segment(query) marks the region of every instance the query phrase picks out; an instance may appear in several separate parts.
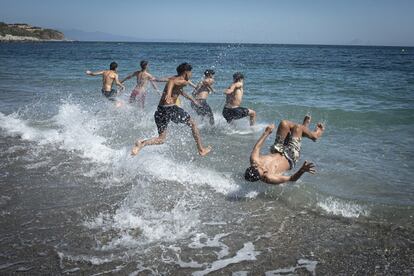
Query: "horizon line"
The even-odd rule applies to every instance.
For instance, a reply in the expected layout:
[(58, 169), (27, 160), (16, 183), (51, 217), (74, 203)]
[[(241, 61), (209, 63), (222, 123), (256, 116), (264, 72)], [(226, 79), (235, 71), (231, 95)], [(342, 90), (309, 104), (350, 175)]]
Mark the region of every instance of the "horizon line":
[(184, 41), (173, 41), (175, 40), (167, 41), (169, 40), (163, 41), (128, 41), (118, 40), (120, 41), (114, 40), (64, 40), (60, 41), (40, 41), (43, 42), (54, 42), (52, 43), (61, 42), (69, 42), (74, 43), (72, 42), (91, 43), (163, 43), (168, 44), (166, 43), (183, 44), (234, 44), (239, 45), (243, 44), (252, 45), (275, 45), (284, 46), (282, 45), (291, 46), (332, 46), (353, 47), (383, 47), (406, 48), (413, 48), (414, 46), (406, 45), (377, 45), (355, 44), (326, 44), (320, 43), (322, 44), (316, 43), (281, 43), (259, 42), (206, 42)]

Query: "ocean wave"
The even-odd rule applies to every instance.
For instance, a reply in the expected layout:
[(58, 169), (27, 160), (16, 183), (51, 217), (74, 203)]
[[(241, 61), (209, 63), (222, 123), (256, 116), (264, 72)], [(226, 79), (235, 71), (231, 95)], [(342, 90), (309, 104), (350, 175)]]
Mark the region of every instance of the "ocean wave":
[(47, 129), (43, 129), (31, 126), (32, 122), (22, 119), (15, 113), (6, 116), (0, 112), (0, 127), (4, 129), (8, 135), (17, 136), (24, 140), (35, 142), (40, 145), (55, 144), (61, 149), (69, 152), (74, 151), (82, 153), (82, 157), (91, 159), (98, 162), (105, 163), (110, 162), (110, 157), (114, 154), (112, 149), (105, 145), (106, 139), (96, 134), (96, 131), (99, 127), (98, 122), (90, 115), (86, 111), (82, 111), (80, 106), (72, 104), (63, 104), (59, 109), (58, 114), (51, 118), (51, 128)]
[(125, 201), (122, 207), (117, 210), (114, 214), (102, 213), (92, 220), (85, 221), (84, 226), (90, 229), (98, 229), (104, 232), (115, 231), (116, 235), (104, 241), (99, 239), (97, 241), (98, 245), (96, 249), (105, 251), (120, 248), (132, 248), (151, 243), (160, 241), (167, 242), (187, 237), (192, 234), (195, 228), (200, 223), (198, 211), (190, 207), (191, 204), (185, 199), (178, 200), (170, 210), (156, 210), (153, 206), (143, 203), (140, 199), (140, 195), (136, 193), (131, 193), (130, 197), (137, 197), (136, 201)]
[(367, 208), (357, 204), (343, 201), (330, 197), (321, 202), (318, 202), (318, 206), (328, 213), (336, 216), (340, 216), (348, 218), (357, 218), (361, 216), (365, 217), (369, 216), (370, 212)]

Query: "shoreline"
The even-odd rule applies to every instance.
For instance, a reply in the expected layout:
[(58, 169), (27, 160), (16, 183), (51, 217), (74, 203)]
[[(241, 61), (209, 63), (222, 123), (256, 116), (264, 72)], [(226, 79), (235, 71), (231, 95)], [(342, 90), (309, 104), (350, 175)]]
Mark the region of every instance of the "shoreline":
[(0, 43), (23, 42), (72, 42), (72, 40), (68, 40), (64, 39), (63, 40), (55, 39), (40, 39), (35, 37), (23, 36), (15, 36), (7, 34), (8, 35), (2, 36), (0, 34)]
[[(287, 271), (297, 274), (331, 275), (338, 274), (376, 274), (409, 275), (413, 272), (414, 252), (412, 237), (414, 229), (395, 225), (387, 225), (377, 222), (359, 222), (353, 219), (326, 216), (288, 208), (282, 201), (267, 202), (265, 206), (276, 208), (277, 212), (261, 214), (262, 227), (252, 227), (246, 234), (244, 222), (235, 222), (219, 225), (205, 225), (203, 232), (210, 240), (222, 236), (214, 247), (201, 249), (190, 245), (195, 236), (146, 248), (147, 257), (140, 253), (140, 247), (122, 248), (127, 252), (125, 257), (112, 257), (118, 251), (109, 252), (93, 249), (96, 242), (92, 237), (92, 231), (84, 227), (85, 215), (70, 209), (34, 211), (33, 215), (38, 219), (30, 220), (24, 212), (20, 211), (2, 216), (0, 234), (3, 238), (1, 244), (8, 256), (0, 270), (3, 273), (29, 272), (36, 274), (62, 274), (72, 272), (89, 274), (109, 272), (126, 274), (147, 271), (156, 269), (160, 272), (175, 275), (205, 272), (221, 273), (229, 275), (235, 272), (245, 271), (254, 275), (261, 275)], [(96, 202), (92, 209), (111, 212), (106, 203)], [(250, 203), (256, 204), (260, 202), (239, 201), (234, 204), (244, 211)], [(216, 254), (221, 247), (229, 251), (221, 257)], [(47, 226), (50, 218), (54, 219), (58, 227)], [(176, 255), (174, 248), (180, 248), (180, 254)], [(79, 247), (82, 243), (82, 249), (79, 253), (75, 248)], [(68, 243), (65, 247), (61, 245), (61, 241)], [(168, 261), (161, 261), (163, 255)], [(165, 249), (160, 254), (160, 247)], [(80, 232), (82, 237), (78, 243)]]

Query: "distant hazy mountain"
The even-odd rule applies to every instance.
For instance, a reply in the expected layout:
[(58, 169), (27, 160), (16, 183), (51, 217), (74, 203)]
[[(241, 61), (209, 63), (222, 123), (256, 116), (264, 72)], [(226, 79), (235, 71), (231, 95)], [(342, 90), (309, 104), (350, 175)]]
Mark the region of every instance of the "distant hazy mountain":
[(188, 42), (183, 40), (169, 39), (151, 39), (139, 38), (127, 36), (118, 35), (102, 32), (88, 32), (80, 30), (74, 29), (59, 29), (65, 34), (65, 38), (69, 40), (82, 41), (106, 41), (129, 42)]
[(126, 36), (110, 34), (111, 33), (97, 32), (87, 32), (79, 30), (73, 29), (69, 30), (61, 29), (61, 30), (65, 35), (66, 39), (80, 41), (115, 41), (130, 42), (143, 41), (143, 40), (138, 38)]

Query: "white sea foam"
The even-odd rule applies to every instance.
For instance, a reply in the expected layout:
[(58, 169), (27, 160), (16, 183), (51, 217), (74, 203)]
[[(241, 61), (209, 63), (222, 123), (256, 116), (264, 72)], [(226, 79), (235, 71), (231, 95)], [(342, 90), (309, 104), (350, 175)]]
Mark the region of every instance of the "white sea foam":
[(56, 140), (60, 136), (56, 130), (40, 130), (33, 127), (29, 126), (27, 122), (23, 120), (19, 119), (17, 114), (13, 113), (7, 116), (0, 112), (0, 127), (5, 130), (8, 135), (15, 136), (20, 136), (22, 140), (35, 141), (41, 143), (46, 143), (44, 142)]
[(41, 145), (52, 144), (58, 144), (61, 149), (68, 151), (77, 151), (81, 153), (83, 157), (91, 159), (100, 162), (107, 163), (113, 154), (113, 150), (108, 147), (104, 144), (106, 139), (96, 134), (96, 131), (99, 127), (96, 121), (86, 111), (82, 111), (78, 105), (70, 104), (63, 104), (59, 109), (58, 114), (52, 118), (55, 124), (56, 129), (41, 129), (30, 126), (29, 122), (19, 118), (18, 115), (14, 113), (7, 116), (0, 112), (0, 127), (4, 129), (10, 135), (15, 136), (19, 136), (24, 140), (35, 142)]
[(249, 275), (249, 271), (234, 271), (236, 272), (232, 272), (232, 276), (247, 276)]
[[(141, 174), (154, 179), (150, 182), (164, 181), (180, 183), (187, 191), (192, 191), (194, 186), (204, 186), (210, 188), (219, 193), (226, 194), (236, 191), (239, 187), (231, 177), (206, 168), (199, 168), (195, 165), (190, 163), (179, 163), (159, 154), (166, 146), (146, 148), (138, 157), (130, 158), (130, 148), (113, 149), (108, 144), (106, 138), (98, 134), (105, 124), (97, 119), (95, 115), (81, 109), (80, 105), (65, 103), (59, 107), (58, 112), (50, 121), (49, 128), (43, 130), (30, 126), (30, 122), (19, 118), (16, 114), (7, 116), (1, 114), (1, 126), (11, 135), (20, 135), (23, 139), (44, 144), (54, 144), (61, 149), (70, 152), (75, 152), (81, 156), (99, 164), (108, 164), (114, 175), (110, 179), (111, 186), (114, 182), (131, 181)], [(157, 210), (152, 202), (140, 203), (131, 199), (135, 197), (142, 202), (151, 197), (151, 191), (142, 185), (151, 185), (147, 183), (141, 183), (134, 188), (148, 190), (144, 193), (131, 191), (121, 207), (113, 214), (103, 213), (85, 223), (85, 227), (100, 229), (104, 231), (116, 231), (116, 235), (108, 240), (97, 240), (97, 249), (105, 251), (120, 248), (134, 248), (143, 244), (162, 241), (167, 242), (190, 236), (200, 222), (198, 210), (184, 199), (178, 202), (169, 210)], [(95, 172), (86, 171), (85, 175), (94, 176)], [(30, 165), (34, 168), (42, 163)], [(223, 255), (226, 251), (220, 251), (219, 256)], [(91, 170), (99, 170), (95, 166)]]
[(179, 265), (182, 268), (201, 268), (206, 264), (201, 264), (193, 260), (192, 260), (188, 262), (182, 261), (179, 255), (180, 254), (176, 254), (177, 258), (177, 261), (175, 263)]
[(95, 162), (107, 164), (111, 163), (119, 169), (126, 168), (135, 176), (137, 172), (149, 174), (161, 180), (175, 181), (197, 185), (206, 185), (211, 187), (217, 192), (225, 194), (237, 190), (238, 186), (231, 177), (227, 176), (205, 168), (198, 168), (191, 164), (181, 164), (171, 160), (159, 154), (153, 154), (161, 150), (162, 146), (155, 149), (146, 148), (139, 156), (132, 158), (129, 155), (129, 148), (126, 147), (118, 150), (112, 149), (106, 142), (106, 138), (99, 135), (97, 133), (101, 126), (98, 120), (92, 115), (85, 111), (82, 111), (78, 105), (70, 104), (63, 104), (59, 109), (59, 113), (52, 118), (59, 130), (40, 130), (30, 126), (27, 121), (18, 118), (16, 114), (6, 116), (0, 112), (1, 126), (11, 135), (20, 135), (23, 139), (41, 143), (54, 143), (59, 144), (61, 149), (68, 151), (76, 151), (80, 153), (82, 157), (90, 159)]
[(291, 275), (297, 271), (299, 269), (305, 269), (313, 275), (315, 275), (315, 270), (318, 263), (317, 261), (313, 261), (304, 259), (299, 259), (296, 265), (292, 267), (276, 269), (276, 270), (269, 271), (265, 272), (265, 276), (276, 276), (287, 275)]
[(60, 139), (63, 144), (63, 149), (70, 151), (73, 150), (80, 151), (85, 158), (88, 158), (101, 163), (109, 163), (114, 154), (114, 150), (105, 145), (106, 139), (96, 133), (99, 128), (99, 122), (91, 115), (86, 111), (82, 111), (78, 105), (68, 104), (63, 104), (59, 109), (58, 114), (53, 119), (62, 131), (60, 134)]
[(81, 109), (79, 105), (73, 104), (65, 103), (60, 106), (57, 114), (52, 119), (56, 129), (47, 129), (43, 130), (30, 126), (28, 121), (18, 118), (17, 114), (7, 115), (0, 113), (1, 127), (6, 130), (9, 135), (19, 135), (23, 139), (43, 144), (51, 143), (56, 144), (63, 150), (71, 152), (76, 151), (83, 157), (102, 164), (113, 164), (117, 170), (127, 169), (127, 172), (132, 172), (131, 178), (140, 173), (149, 174), (161, 180), (175, 181), (195, 185), (207, 185), (217, 192), (225, 194), (236, 191), (239, 187), (231, 177), (206, 168), (199, 168), (191, 164), (181, 164), (167, 158), (159, 154), (153, 153), (162, 150), (162, 146), (155, 149), (146, 148), (138, 157), (131, 158), (129, 154), (129, 147), (116, 150), (107, 145), (107, 139), (97, 133), (102, 126), (98, 120), (91, 114)]
[(195, 118), (197, 121), (200, 129), (208, 128), (212, 128), (217, 129), (224, 133), (228, 135), (245, 135), (253, 133), (261, 132), (268, 125), (263, 123), (257, 123), (253, 126), (250, 126), (249, 117), (243, 118), (239, 120), (235, 120), (229, 124), (224, 118), (221, 113), (215, 112), (214, 115), (215, 122), (214, 126), (210, 126), (207, 118), (201, 119), (197, 115)]
[(256, 198), (259, 194), (259, 192), (257, 191), (249, 191), (245, 196), (246, 198), (250, 198), (251, 199)]
[(66, 260), (76, 262), (87, 262), (93, 265), (99, 265), (112, 262), (116, 259), (120, 259), (119, 257), (115, 258), (116, 257), (112, 256), (108, 258), (101, 258), (96, 256), (82, 255), (77, 255), (75, 256), (70, 254), (66, 254), (62, 252), (58, 252), (59, 260), (61, 264), (61, 268), (63, 268), (63, 261)]
[(210, 222), (205, 222), (202, 224), (209, 225), (227, 225), (227, 223), (223, 221), (212, 221)]
[(142, 272), (146, 271), (152, 275), (156, 275), (160, 273), (158, 273), (153, 269), (149, 267), (145, 267), (141, 262), (138, 262), (137, 266), (137, 270), (130, 273), (129, 276), (136, 276), (144, 274), (140, 272)]
[(190, 248), (196, 248), (198, 249), (206, 247), (218, 248), (222, 249), (220, 251), (216, 252), (215, 252), (219, 260), (229, 254), (229, 248), (227, 245), (220, 241), (220, 239), (221, 239), (231, 234), (229, 233), (216, 234), (214, 238), (209, 238), (206, 234), (200, 233), (198, 233), (193, 239), (192, 243), (191, 243), (187, 246)]
[(220, 129), (226, 134), (229, 135), (246, 135), (263, 131), (267, 125), (268, 124), (261, 123), (257, 123), (253, 126), (250, 126), (248, 118), (245, 119), (245, 118), (238, 120), (233, 121), (231, 124), (227, 123), (224, 118), (220, 115), (219, 119), (216, 120), (216, 127)]
[(145, 153), (136, 158), (134, 166), (161, 180), (176, 181), (180, 183), (195, 185), (206, 185), (218, 192), (223, 194), (227, 194), (236, 191), (239, 187), (231, 177), (206, 168), (200, 168), (188, 163), (185, 164), (170, 160), (161, 155), (152, 154), (149, 152)]
[(198, 276), (205, 275), (209, 273), (213, 272), (228, 266), (228, 265), (238, 263), (244, 261), (252, 261), (256, 260), (256, 258), (260, 253), (259, 251), (255, 251), (255, 249), (253, 243), (249, 242), (248, 242), (244, 244), (243, 248), (238, 251), (234, 257), (225, 259), (222, 259), (215, 261), (208, 266), (205, 270), (199, 271), (194, 272), (192, 275)]
[(153, 206), (142, 204), (139, 200), (132, 204), (126, 201), (122, 207), (118, 209), (114, 215), (106, 214), (101, 214), (96, 218), (83, 224), (87, 227), (98, 229), (105, 231), (114, 230), (119, 234), (108, 242), (103, 243), (98, 246), (97, 250), (109, 250), (117, 248), (133, 248), (143, 244), (161, 241), (167, 242), (190, 236), (195, 228), (195, 226), (199, 224), (198, 211), (188, 208), (188, 203), (184, 200), (180, 200), (170, 211), (162, 211), (154, 210)]
[(338, 216), (341, 216), (349, 218), (353, 217), (368, 216), (370, 212), (365, 207), (352, 203), (350, 203), (338, 200), (330, 197), (321, 202), (318, 202), (318, 206), (328, 213)]

